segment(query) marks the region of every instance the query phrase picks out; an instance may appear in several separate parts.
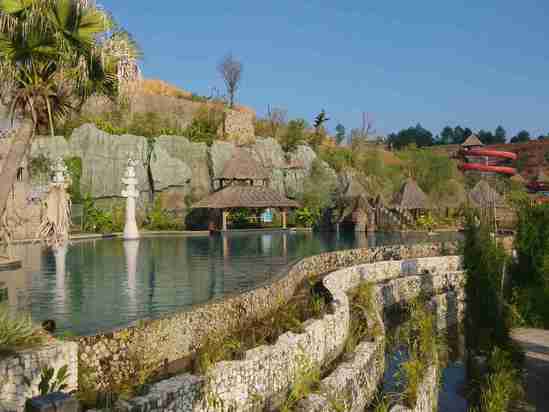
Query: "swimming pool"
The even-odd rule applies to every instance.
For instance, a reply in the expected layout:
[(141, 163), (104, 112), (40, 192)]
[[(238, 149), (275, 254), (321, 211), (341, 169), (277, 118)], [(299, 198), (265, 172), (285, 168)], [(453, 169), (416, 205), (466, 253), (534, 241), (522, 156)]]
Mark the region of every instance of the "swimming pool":
[(167, 236), (143, 238), (138, 241), (125, 242), (116, 238), (74, 242), (63, 252), (54, 253), (36, 244), (17, 245), (15, 254), (23, 259), (23, 266), (20, 270), (0, 272), (0, 295), (13, 308), (20, 311), (29, 311), (36, 322), (48, 319), (56, 320), (58, 332), (68, 332), (79, 335), (95, 333), (126, 325), (139, 319), (155, 317), (187, 308), (229, 294), (252, 288), (268, 280), (300, 258), (328, 251), (393, 244), (411, 244), (426, 241), (450, 241), (458, 239), (460, 234), (448, 232), (430, 236), (419, 233), (378, 233), (369, 236), (352, 232), (328, 233), (286, 232), (275, 231), (271, 232), (239, 232), (206, 236)]

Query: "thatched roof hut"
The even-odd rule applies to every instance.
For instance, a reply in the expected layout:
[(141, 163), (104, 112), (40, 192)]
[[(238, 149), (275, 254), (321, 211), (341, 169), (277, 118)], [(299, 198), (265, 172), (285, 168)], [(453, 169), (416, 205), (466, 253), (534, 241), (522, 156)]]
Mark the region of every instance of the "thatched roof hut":
[(473, 135), (472, 135), (468, 137), (462, 145), (462, 147), (466, 148), (483, 146), (483, 144), (478, 137), (479, 136)]
[(392, 207), (397, 209), (408, 210), (431, 209), (431, 203), (428, 198), (428, 197), (413, 179), (409, 178), (403, 185), (400, 191), (396, 193), (391, 203)]
[(494, 189), (484, 180), (480, 180), (475, 186), (469, 193), (468, 198), (471, 205), (476, 208), (483, 208), (495, 206), (498, 207), (503, 205), (503, 199), (501, 195)]
[(527, 183), (526, 179), (520, 174), (516, 173), (518, 174), (513, 175), (510, 179), (512, 182), (524, 185), (525, 184)]
[(297, 208), (301, 206), (296, 201), (288, 199), (276, 191), (268, 187), (264, 186), (236, 185), (232, 185), (213, 193), (209, 196), (194, 204), (194, 208), (222, 209), (241, 208)]
[(225, 165), (221, 175), (215, 177), (216, 179), (223, 180), (266, 180), (270, 178), (270, 174), (267, 169), (254, 159), (250, 153), (242, 149), (240, 149)]
[(467, 193), (465, 187), (463, 183), (455, 179), (450, 179), (444, 186), (444, 191), (434, 191), (434, 193), (431, 193), (431, 200), (434, 207), (442, 209), (447, 208), (458, 208), (463, 205), (467, 203)]

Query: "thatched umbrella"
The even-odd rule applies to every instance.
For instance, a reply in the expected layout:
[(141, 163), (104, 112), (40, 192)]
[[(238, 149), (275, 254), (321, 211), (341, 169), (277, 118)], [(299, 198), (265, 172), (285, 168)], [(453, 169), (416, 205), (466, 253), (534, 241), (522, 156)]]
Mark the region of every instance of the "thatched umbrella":
[(432, 204), (436, 207), (440, 209), (445, 209), (458, 208), (467, 203), (467, 193), (465, 187), (463, 183), (455, 179), (449, 179), (444, 186), (444, 192), (438, 191), (435, 190), (432, 195), (435, 195), (435, 198), (432, 197)]
[(412, 178), (408, 178), (403, 185), (400, 191), (396, 193), (391, 203), (392, 207), (401, 210), (420, 210), (431, 209), (432, 207), (428, 197), (424, 192)]
[(485, 180), (480, 180), (475, 186), (469, 193), (468, 198), (470, 203), (473, 207), (477, 208), (500, 207), (503, 203), (503, 199), (501, 195), (488, 184)]
[(513, 182), (516, 183), (523, 185), (527, 183), (526, 179), (520, 174), (517, 174), (513, 176), (509, 179)]
[(472, 135), (468, 137), (462, 145), (462, 147), (467, 148), (483, 146), (483, 144), (480, 140), (476, 135)]

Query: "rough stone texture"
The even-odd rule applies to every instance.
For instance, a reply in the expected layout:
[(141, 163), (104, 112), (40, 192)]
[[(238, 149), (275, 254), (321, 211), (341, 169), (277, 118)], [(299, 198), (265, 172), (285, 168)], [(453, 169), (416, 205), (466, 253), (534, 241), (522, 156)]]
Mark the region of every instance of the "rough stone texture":
[[(270, 186), (282, 194), (293, 197), (303, 190), (313, 162), (318, 157), (309, 146), (299, 146), (294, 153), (285, 154), (277, 140), (270, 138), (247, 139), (247, 147), (237, 148), (238, 142), (216, 140), (209, 149), (204, 143), (194, 143), (181, 136), (159, 136), (157, 140), (151, 166), (155, 189), (159, 193), (164, 205), (169, 209), (187, 209), (189, 201), (194, 202), (201, 199), (214, 189), (213, 184), (214, 179), (221, 174), (227, 161), (231, 159), (237, 150), (246, 150), (270, 172)], [(113, 136), (99, 130), (94, 125), (86, 124), (75, 130), (69, 140), (59, 136), (38, 138), (33, 143), (30, 156), (35, 157), (41, 154), (53, 160), (59, 157), (81, 157), (82, 163), (81, 192), (97, 199), (107, 199), (118, 198), (122, 189), (121, 182), (129, 153), (135, 155), (139, 161), (136, 171), (139, 182), (139, 190), (142, 194), (137, 206), (142, 206), (147, 203), (148, 181), (144, 164), (147, 145), (145, 138), (131, 135)], [(335, 180), (337, 174), (323, 161), (322, 165)], [(253, 116), (252, 113), (236, 112), (236, 118)]]
[(372, 399), (383, 376), (385, 364), (385, 337), (381, 334), (372, 342), (363, 342), (358, 345), (351, 358), (339, 364), (334, 372), (320, 382), (319, 394), (308, 397), (299, 403), (298, 408), (302, 412), (313, 410), (331, 411), (336, 410), (336, 406), (343, 407), (345, 411), (362, 412)]
[(158, 383), (150, 386), (147, 395), (131, 399), (130, 401), (121, 401), (117, 403), (117, 412), (129, 411), (168, 412), (192, 411), (193, 405), (200, 399), (204, 380), (191, 375), (185, 374)]
[(27, 399), (39, 395), (38, 387), (42, 370), (45, 367), (50, 367), (57, 370), (68, 364), (67, 392), (77, 389), (78, 369), (78, 364), (77, 360), (78, 352), (78, 345), (73, 342), (57, 342), (57, 343), (32, 349), (21, 351), (0, 360), (0, 394), (2, 394), (1, 400), (6, 403), (15, 405), (17, 411), (23, 411)]
[(255, 141), (255, 130), (253, 121), (255, 116), (253, 112), (247, 111), (225, 110), (224, 127), (224, 137), (229, 140), (241, 145), (250, 144)]
[[(225, 299), (200, 306), (191, 311), (178, 313), (162, 318), (142, 322), (138, 325), (107, 333), (78, 338), (80, 362), (83, 366), (96, 370), (98, 390), (106, 386), (106, 377), (123, 380), (131, 375), (131, 357), (146, 351), (148, 361), (159, 368), (166, 362), (172, 362), (192, 354), (209, 334), (214, 333), (218, 336), (222, 336), (239, 327), (244, 327), (255, 319), (262, 317), (279, 307), (291, 297), (300, 283), (308, 277), (356, 265), (390, 259), (412, 259), (418, 257), (439, 255), (441, 250), (455, 249), (456, 244), (422, 244), (409, 246), (403, 245), (364, 249), (357, 249), (326, 253), (306, 258), (297, 263), (283, 276), (276, 277), (272, 282), (261, 287)], [(367, 268), (353, 269), (355, 285), (360, 279), (359, 271), (383, 279), (384, 273), (388, 272), (398, 276), (402, 268), (403, 262), (382, 262)], [(315, 328), (321, 324), (313, 322), (310, 326), (311, 335), (307, 338), (296, 338), (289, 335), (280, 339), (287, 339), (296, 345), (307, 339), (313, 339)], [(405, 270), (415, 267), (421, 269), (436, 268), (437, 264), (432, 262), (415, 263), (411, 261), (405, 264)], [(326, 346), (322, 351), (336, 351), (338, 344), (335, 348)]]

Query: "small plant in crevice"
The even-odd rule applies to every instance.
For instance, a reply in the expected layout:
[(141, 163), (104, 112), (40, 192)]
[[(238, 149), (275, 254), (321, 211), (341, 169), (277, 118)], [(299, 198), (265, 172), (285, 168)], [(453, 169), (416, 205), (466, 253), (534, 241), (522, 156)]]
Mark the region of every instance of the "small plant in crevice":
[(407, 358), (399, 367), (396, 376), (398, 384), (403, 400), (408, 407), (412, 408), (416, 405), (419, 387), (429, 368), (432, 366), (438, 367), (438, 358), (437, 353), (439, 345), (434, 315), (430, 312), (423, 301), (417, 299), (408, 305), (408, 309), (410, 316), (408, 333), (406, 345), (407, 353)]
[(375, 290), (375, 285), (366, 281), (350, 292), (349, 291), (350, 315), (350, 329), (348, 338), (345, 344), (345, 352), (349, 353), (353, 352), (360, 342), (366, 339), (372, 339), (383, 333), (383, 328), (379, 314), (377, 312)]
[(51, 393), (64, 391), (68, 386), (67, 381), (69, 377), (68, 370), (68, 365), (63, 365), (56, 373), (54, 368), (50, 367), (46, 367), (42, 369), (41, 374), (41, 378), (39, 384), (39, 392), (41, 396), (45, 396)]
[(289, 390), (287, 398), (280, 408), (280, 412), (289, 412), (294, 410), (299, 402), (318, 390), (318, 388), (321, 378), (321, 372), (319, 367), (306, 355), (303, 353), (299, 355), (297, 360), (298, 368), (293, 384)]

